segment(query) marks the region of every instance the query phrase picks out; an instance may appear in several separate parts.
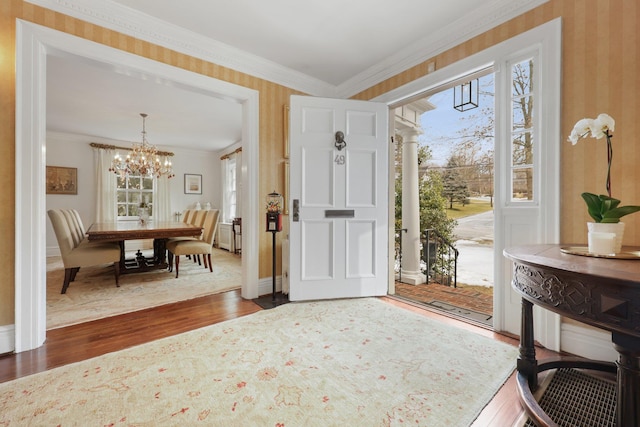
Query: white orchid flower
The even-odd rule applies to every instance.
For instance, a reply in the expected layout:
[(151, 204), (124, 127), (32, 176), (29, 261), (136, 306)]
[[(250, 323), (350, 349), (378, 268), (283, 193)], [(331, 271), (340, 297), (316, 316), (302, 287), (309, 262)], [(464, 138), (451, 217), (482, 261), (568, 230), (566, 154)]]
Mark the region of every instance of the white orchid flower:
[(613, 132), (615, 127), (615, 120), (607, 114), (601, 113), (596, 119), (592, 121), (590, 128), (591, 133), (594, 138), (600, 139), (607, 135), (605, 134), (609, 131)]
[(578, 121), (575, 125), (568, 139), (574, 146), (578, 141), (578, 140), (586, 136), (592, 129), (594, 120), (592, 119), (585, 118)]

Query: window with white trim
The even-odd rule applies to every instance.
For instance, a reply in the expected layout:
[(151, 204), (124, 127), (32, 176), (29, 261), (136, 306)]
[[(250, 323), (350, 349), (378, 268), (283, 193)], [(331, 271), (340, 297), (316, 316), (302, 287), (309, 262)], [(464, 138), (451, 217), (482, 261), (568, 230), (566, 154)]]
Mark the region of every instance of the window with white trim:
[(223, 162), (224, 172), (224, 191), (223, 198), (224, 196), (223, 209), (223, 222), (230, 223), (236, 217), (237, 205), (237, 191), (236, 168), (236, 160), (235, 156), (231, 156)]
[(143, 206), (147, 206), (149, 210), (149, 215), (153, 217), (153, 193), (155, 182), (154, 178), (137, 176), (128, 176), (122, 177), (118, 176), (117, 181), (117, 210), (118, 220), (139, 219), (139, 209)]
[(511, 201), (534, 201), (534, 169), (534, 155), (537, 135), (534, 129), (534, 102), (538, 102), (534, 89), (538, 90), (534, 85), (534, 58), (529, 58), (511, 65), (511, 103), (510, 107), (511, 113), (511, 178)]

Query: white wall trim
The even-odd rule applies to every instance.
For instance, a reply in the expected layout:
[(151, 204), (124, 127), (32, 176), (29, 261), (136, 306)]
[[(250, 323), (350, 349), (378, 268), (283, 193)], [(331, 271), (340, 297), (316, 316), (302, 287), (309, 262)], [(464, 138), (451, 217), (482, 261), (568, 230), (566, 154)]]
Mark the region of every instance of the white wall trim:
[[(259, 282), (259, 295), (263, 296), (266, 295), (272, 295), (273, 291), (273, 281), (272, 276), (268, 278), (261, 278)], [(282, 289), (282, 276), (276, 276), (276, 292), (280, 292)]]
[(46, 206), (44, 189), (46, 157), (46, 68), (47, 54), (63, 55), (68, 54), (92, 59), (108, 67), (119, 67), (151, 74), (210, 94), (234, 99), (243, 105), (243, 168), (242, 173), (243, 195), (243, 224), (248, 232), (243, 234), (242, 281), (242, 298), (251, 299), (258, 297), (258, 245), (259, 227), (258, 210), (259, 146), (259, 93), (255, 90), (211, 78), (151, 60), (32, 23), (17, 20), (16, 41), (16, 169), (15, 304), (15, 347), (17, 352), (33, 349), (43, 344), (46, 334), (46, 253), (45, 230)]
[(438, 54), (495, 27), (544, 3), (549, 0), (489, 0), (480, 12), (453, 22), (444, 29), (412, 42), (395, 54), (339, 85), (335, 86), (273, 62), (160, 20), (112, 1), (104, 0), (25, 0), (31, 3), (125, 34), (199, 58), (315, 96), (346, 98), (358, 93)]
[(613, 346), (611, 338), (611, 332), (589, 327), (585, 327), (577, 324), (569, 323), (562, 323), (561, 330), (562, 341), (561, 350), (579, 356), (595, 360), (600, 360), (613, 362), (617, 360), (619, 355)]
[(12, 353), (15, 349), (15, 327), (12, 323), (11, 325), (6, 325), (0, 326), (0, 354)]

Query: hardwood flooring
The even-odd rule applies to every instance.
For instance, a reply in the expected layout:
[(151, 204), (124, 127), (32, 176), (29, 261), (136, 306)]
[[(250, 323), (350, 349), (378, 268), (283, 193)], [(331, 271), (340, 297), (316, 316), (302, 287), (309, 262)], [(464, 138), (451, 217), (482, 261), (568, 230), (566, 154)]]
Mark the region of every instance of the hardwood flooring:
[[(166, 305), (136, 312), (53, 330), (47, 332), (47, 340), (43, 346), (34, 350), (0, 357), (0, 382), (4, 382), (50, 369), (138, 345), (158, 339), (250, 314), (262, 310), (257, 304), (240, 296), (240, 291), (236, 290), (214, 295)], [(513, 374), (475, 421), (472, 427), (498, 426), (512, 426), (523, 412), (516, 395), (514, 374)], [(514, 345), (518, 344), (517, 339), (496, 333), (486, 328), (469, 324), (425, 309), (421, 306), (389, 297), (383, 297), (387, 302), (416, 312), (450, 325), (466, 329), (488, 337)], [(538, 356), (544, 358), (556, 354), (544, 349), (538, 349)]]

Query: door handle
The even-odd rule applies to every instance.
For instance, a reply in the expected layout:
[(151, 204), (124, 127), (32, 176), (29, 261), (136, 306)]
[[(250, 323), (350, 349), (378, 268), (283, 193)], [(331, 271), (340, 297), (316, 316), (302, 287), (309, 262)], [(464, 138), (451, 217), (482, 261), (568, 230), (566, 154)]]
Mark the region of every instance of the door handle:
[(298, 222), (299, 220), (299, 199), (293, 199), (292, 217), (292, 221), (294, 222)]

